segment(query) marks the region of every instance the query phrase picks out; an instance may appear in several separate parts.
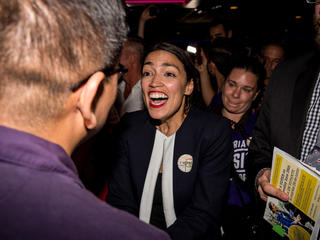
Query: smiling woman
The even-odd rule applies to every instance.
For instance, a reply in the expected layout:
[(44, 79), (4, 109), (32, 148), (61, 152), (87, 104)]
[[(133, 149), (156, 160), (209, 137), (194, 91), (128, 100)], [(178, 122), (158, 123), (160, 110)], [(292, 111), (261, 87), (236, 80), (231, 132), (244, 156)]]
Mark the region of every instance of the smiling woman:
[(188, 53), (172, 44), (164, 43), (155, 44), (147, 53), (144, 62), (142, 73), (142, 86), (146, 110), (130, 113), (123, 117), (119, 126), (114, 156), (115, 164), (109, 184), (109, 192), (107, 196), (107, 201), (114, 206), (127, 211), (137, 216), (144, 221), (167, 231), (173, 239), (220, 239), (221, 210), (226, 200), (227, 187), (231, 165), (232, 156), (231, 129), (227, 120), (213, 113), (205, 112), (191, 105), (191, 101), (196, 79), (198, 75)]
[(232, 138), (234, 150), (233, 157), (233, 164), (234, 168), (230, 184), (227, 206), (223, 215), (223, 221), (224, 239), (228, 240), (235, 239), (240, 235), (245, 239), (251, 239), (253, 232), (251, 228), (253, 227), (249, 221), (253, 216), (250, 211), (253, 207), (252, 198), (249, 193), (249, 187), (246, 181), (246, 156), (248, 152), (248, 148), (252, 137), (252, 130), (256, 122), (258, 115), (258, 111), (254, 108), (253, 103), (262, 89), (265, 76), (265, 71), (262, 64), (256, 58), (249, 58), (245, 57), (240, 59), (234, 64), (230, 73), (225, 81), (220, 94), (215, 95), (216, 98), (220, 98), (222, 100), (213, 100), (212, 103), (222, 102), (217, 105), (211, 104), (212, 109), (230, 120), (233, 129)]
[(147, 108), (151, 117), (160, 121), (158, 127), (165, 135), (169, 136), (176, 132), (181, 125), (189, 110), (189, 106), (187, 98), (190, 98), (194, 87), (194, 81), (197, 75), (191, 62), (187, 57), (185, 63), (189, 70), (188, 76), (183, 63), (183, 62), (178, 59), (181, 58), (185, 55), (184, 51), (172, 45), (163, 43), (163, 44), (154, 46), (154, 47), (145, 59), (142, 72), (142, 85), (144, 100)]

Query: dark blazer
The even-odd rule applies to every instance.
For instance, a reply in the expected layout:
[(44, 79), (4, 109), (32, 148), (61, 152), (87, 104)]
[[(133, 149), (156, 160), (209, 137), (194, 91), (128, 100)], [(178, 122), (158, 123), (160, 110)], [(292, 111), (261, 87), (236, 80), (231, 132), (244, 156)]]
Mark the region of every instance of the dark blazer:
[(272, 74), (259, 117), (253, 131), (253, 138), (250, 145), (247, 160), (247, 165), (248, 179), (253, 185), (257, 174), (262, 168), (271, 168), (273, 148), (275, 146), (285, 151), (299, 159), (301, 154), (302, 140), (306, 119), (308, 109), (315, 84), (318, 77), (320, 61), (319, 53), (315, 51), (298, 58), (281, 63)]
[[(192, 109), (176, 133), (173, 166), (173, 184), (174, 206), (177, 219), (167, 230), (173, 239), (219, 239), (220, 233), (220, 221), (222, 208), (226, 200), (226, 196), (233, 151), (231, 137), (231, 127), (227, 120), (213, 113), (204, 112), (197, 109)], [(153, 147), (156, 130), (146, 110), (124, 115), (119, 127), (120, 131), (115, 156), (116, 161), (109, 184), (109, 191), (106, 199), (110, 204), (138, 216), (143, 187)], [(185, 153), (193, 156), (193, 163), (192, 170), (187, 173), (180, 171), (177, 165), (178, 158)]]

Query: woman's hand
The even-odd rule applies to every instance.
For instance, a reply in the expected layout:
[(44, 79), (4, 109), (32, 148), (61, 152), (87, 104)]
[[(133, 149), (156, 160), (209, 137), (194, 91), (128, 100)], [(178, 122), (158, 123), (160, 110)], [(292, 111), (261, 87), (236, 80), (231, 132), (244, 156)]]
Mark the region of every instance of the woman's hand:
[(145, 23), (149, 20), (157, 17), (155, 16), (151, 16), (150, 13), (150, 8), (154, 6), (152, 5), (149, 6), (143, 10), (142, 14), (140, 15), (138, 29), (138, 36), (142, 38), (144, 38)]
[(155, 16), (151, 16), (150, 13), (150, 8), (155, 6), (151, 5), (149, 6), (143, 10), (142, 15), (141, 13), (140, 17), (139, 21), (141, 22), (145, 22), (144, 23), (149, 20), (157, 17)]

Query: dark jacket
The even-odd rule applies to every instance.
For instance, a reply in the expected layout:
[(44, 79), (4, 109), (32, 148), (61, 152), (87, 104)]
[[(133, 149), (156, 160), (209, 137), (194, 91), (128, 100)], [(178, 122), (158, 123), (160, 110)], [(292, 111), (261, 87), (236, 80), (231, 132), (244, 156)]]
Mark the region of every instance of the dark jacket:
[(315, 84), (319, 74), (320, 57), (318, 52), (315, 51), (295, 59), (289, 60), (280, 64), (273, 73), (267, 90), (259, 117), (253, 131), (253, 138), (250, 145), (247, 160), (247, 169), (249, 180), (253, 185), (257, 174), (262, 168), (271, 168), (273, 148), (275, 146), (300, 159), (302, 144), (302, 140), (306, 119), (308, 109)]
[[(173, 239), (219, 239), (221, 212), (223, 204), (225, 203), (233, 151), (231, 139), (231, 130), (229, 122), (213, 113), (204, 112), (192, 108), (183, 123), (176, 133), (173, 163), (173, 184), (174, 206), (177, 219), (167, 230)], [(107, 200), (110, 204), (138, 216), (143, 187), (154, 143), (156, 129), (149, 117), (147, 111), (141, 111), (128, 114), (122, 119), (120, 126), (119, 143), (115, 149), (116, 153), (116, 162), (110, 182)], [(180, 171), (177, 165), (178, 158), (184, 154), (190, 154), (193, 158), (192, 170), (187, 173)]]

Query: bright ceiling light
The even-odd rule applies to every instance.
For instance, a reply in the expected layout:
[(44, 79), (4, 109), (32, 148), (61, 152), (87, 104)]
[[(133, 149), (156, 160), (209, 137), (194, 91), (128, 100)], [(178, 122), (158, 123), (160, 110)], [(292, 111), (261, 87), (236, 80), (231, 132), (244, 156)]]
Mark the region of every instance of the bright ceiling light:
[(184, 8), (197, 8), (199, 6), (200, 0), (193, 0), (189, 1), (186, 1), (186, 5), (185, 3)]
[(187, 47), (187, 51), (193, 54), (196, 54), (197, 50), (196, 47), (189, 45)]

